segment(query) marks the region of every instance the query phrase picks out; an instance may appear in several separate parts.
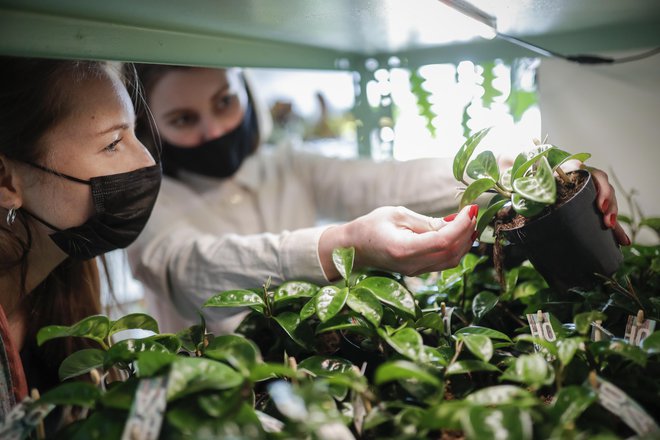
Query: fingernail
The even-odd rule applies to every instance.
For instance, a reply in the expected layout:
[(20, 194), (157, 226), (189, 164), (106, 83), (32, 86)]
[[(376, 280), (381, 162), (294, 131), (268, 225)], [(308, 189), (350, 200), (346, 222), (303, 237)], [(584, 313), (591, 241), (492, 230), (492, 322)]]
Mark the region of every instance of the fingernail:
[(457, 213), (453, 213), (453, 214), (448, 215), (445, 217), (443, 217), (443, 220), (447, 222), (453, 221), (456, 218), (457, 214)]
[(479, 210), (479, 206), (475, 204), (476, 205), (471, 205), (469, 212), (469, 215), (471, 219), (474, 219), (477, 215)]
[(630, 246), (632, 244), (631, 240), (627, 234), (625, 234), (626, 243), (623, 245), (628, 246)]
[(613, 213), (609, 216), (610, 223), (610, 227), (613, 228), (617, 225), (616, 224), (617, 214)]
[(601, 209), (602, 212), (605, 213), (609, 207), (609, 200), (606, 199), (602, 204)]
[(477, 235), (477, 231), (474, 231), (472, 235), (471, 240), (474, 241), (476, 240), (478, 233)]

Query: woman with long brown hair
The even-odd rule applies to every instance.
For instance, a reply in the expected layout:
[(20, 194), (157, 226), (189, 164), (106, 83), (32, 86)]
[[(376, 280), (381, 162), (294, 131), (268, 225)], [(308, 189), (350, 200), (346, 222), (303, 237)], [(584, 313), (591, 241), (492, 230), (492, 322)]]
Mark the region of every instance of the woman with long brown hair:
[(69, 325), (100, 311), (100, 285), (96, 257), (114, 249), (126, 247), (138, 236), (151, 212), (160, 186), (161, 170), (154, 157), (134, 135), (135, 112), (123, 78), (118, 66), (96, 61), (71, 61), (0, 57), (0, 343), (0, 355), (5, 375), (5, 389), (0, 391), (1, 415), (24, 397), (29, 387), (43, 391), (58, 383), (57, 369), (64, 358), (88, 342), (73, 338), (47, 342), (41, 347), (36, 346), (35, 335), (45, 325)]

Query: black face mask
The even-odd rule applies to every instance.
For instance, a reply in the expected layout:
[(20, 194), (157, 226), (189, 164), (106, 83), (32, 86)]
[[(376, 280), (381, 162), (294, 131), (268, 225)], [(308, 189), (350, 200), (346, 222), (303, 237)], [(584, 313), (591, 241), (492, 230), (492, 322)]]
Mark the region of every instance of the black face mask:
[(181, 169), (212, 177), (224, 178), (232, 176), (240, 167), (243, 162), (254, 150), (258, 134), (257, 119), (249, 98), (242, 121), (233, 131), (222, 136), (203, 143), (195, 147), (183, 147), (162, 141), (162, 153), (164, 174), (176, 177), (177, 171)]
[(143, 229), (151, 213), (157, 197), (161, 181), (161, 168), (159, 164), (125, 173), (95, 177), (87, 181), (63, 174), (34, 163), (27, 163), (36, 168), (75, 182), (91, 186), (95, 214), (82, 225), (62, 230), (24, 209), (26, 213), (56, 232), (49, 236), (66, 254), (75, 259), (85, 260), (119, 248), (125, 248), (134, 241)]

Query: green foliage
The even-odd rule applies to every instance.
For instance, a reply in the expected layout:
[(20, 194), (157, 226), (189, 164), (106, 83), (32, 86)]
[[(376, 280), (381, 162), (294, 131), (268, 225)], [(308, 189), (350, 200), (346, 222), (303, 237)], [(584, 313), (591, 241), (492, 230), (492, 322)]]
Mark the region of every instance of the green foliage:
[[(511, 168), (501, 171), (492, 151), (484, 150), (471, 160), (474, 152), (488, 132), (489, 128), (479, 131), (469, 137), (454, 157), (453, 170), (455, 179), (467, 185), (460, 199), (460, 208), (469, 205), (486, 192), (496, 193), (487, 209), (480, 214), (477, 227), (479, 237), (492, 224), (498, 212), (511, 207), (515, 213), (528, 218), (534, 217), (557, 201), (557, 183), (553, 173), (568, 160), (585, 161), (591, 156), (587, 153), (572, 154), (548, 144), (539, 145), (528, 154), (521, 153), (516, 158)], [(465, 174), (474, 180), (468, 183)]]
[[(414, 291), (409, 278), (383, 273), (352, 273), (353, 250), (336, 250), (334, 261), (343, 278), (335, 284), (320, 286), (293, 280), (272, 288), (267, 280), (262, 289), (222, 292), (207, 301), (208, 307), (229, 307), (241, 303), (251, 311), (235, 334), (215, 336), (207, 332), (205, 322), (175, 334), (157, 334), (155, 321), (137, 314), (115, 321), (96, 315), (69, 327), (53, 326), (40, 330), (40, 342), (73, 335), (98, 341), (99, 348), (81, 350), (68, 357), (60, 368), (60, 378), (67, 381), (42, 396), (40, 404), (83, 407), (87, 415), (58, 433), (63, 438), (120, 438), (142, 381), (167, 378), (161, 438), (426, 438), (455, 435), (467, 438), (628, 438), (636, 433), (621, 420), (622, 412), (612, 414), (599, 402), (598, 390), (590, 384), (593, 373), (621, 389), (651, 416), (660, 413), (660, 331), (650, 334), (637, 346), (623, 339), (628, 315), (635, 315), (642, 304), (646, 319), (660, 320), (660, 272), (652, 269), (660, 254), (660, 246), (633, 245), (625, 254), (625, 263), (618, 274), (587, 291), (576, 289), (567, 293), (552, 292), (528, 263), (506, 269), (504, 284), (495, 281), (494, 269), (486, 257), (468, 253), (457, 267), (416, 280)], [(525, 316), (538, 310), (549, 311), (557, 339), (550, 342), (532, 335)], [(144, 338), (113, 341), (112, 333), (140, 328), (155, 334)], [(591, 340), (594, 322), (615, 336)], [(108, 373), (119, 370), (126, 381), (113, 382)], [(92, 375), (92, 383), (69, 380)], [(547, 154), (548, 165), (558, 156)]]
[(419, 114), (426, 120), (426, 126), (432, 136), (435, 137), (436, 133), (436, 128), (432, 121), (438, 116), (433, 110), (430, 100), (432, 93), (427, 90), (424, 86), (425, 79), (420, 75), (418, 71), (413, 69), (410, 73), (410, 90), (417, 100), (417, 105), (419, 110)]

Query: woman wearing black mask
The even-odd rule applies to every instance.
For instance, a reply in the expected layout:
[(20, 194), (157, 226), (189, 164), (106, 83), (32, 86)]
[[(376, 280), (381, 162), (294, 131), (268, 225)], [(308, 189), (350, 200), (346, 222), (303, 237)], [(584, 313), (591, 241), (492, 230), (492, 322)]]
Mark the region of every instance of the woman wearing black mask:
[[(354, 246), (356, 250), (355, 267), (373, 267), (412, 275), (455, 266), (473, 243), (478, 206), (473, 205), (446, 220), (416, 213), (436, 215), (456, 210), (455, 186), (450, 159), (431, 159), (403, 162), (376, 163), (366, 160), (340, 160), (303, 153), (286, 147), (271, 149), (259, 146), (259, 137), (265, 138), (269, 128), (249, 83), (239, 69), (217, 69), (148, 65), (137, 66), (163, 146), (164, 172), (173, 178), (166, 178), (154, 213), (141, 237), (128, 251), (135, 275), (147, 285), (147, 302), (163, 329), (174, 332), (197, 321), (199, 308), (208, 297), (223, 290), (259, 287), (270, 277), (274, 286), (287, 279), (304, 279), (320, 284), (339, 277), (331, 261), (332, 248)], [(207, 323), (216, 331), (231, 331), (243, 316), (234, 311), (206, 309)], [(608, 200), (609, 212), (617, 212), (611, 189), (605, 178), (601, 199)], [(316, 226), (321, 219), (345, 222), (329, 226)]]
[(86, 340), (74, 339), (48, 342), (41, 347), (36, 346), (35, 333), (45, 325), (70, 325), (87, 316), (100, 313), (99, 274), (94, 257), (130, 244), (141, 231), (155, 203), (161, 180), (161, 171), (153, 156), (137, 139), (134, 132), (135, 116), (131, 100), (118, 68), (101, 62), (44, 60), (0, 57), (0, 212), (2, 219), (0, 230), (0, 333), (3, 349), (0, 353), (11, 366), (8, 390), (0, 390), (2, 409), (6, 410), (25, 396), (27, 388), (37, 388), (42, 392), (58, 382), (57, 369), (67, 355), (87, 344)]

